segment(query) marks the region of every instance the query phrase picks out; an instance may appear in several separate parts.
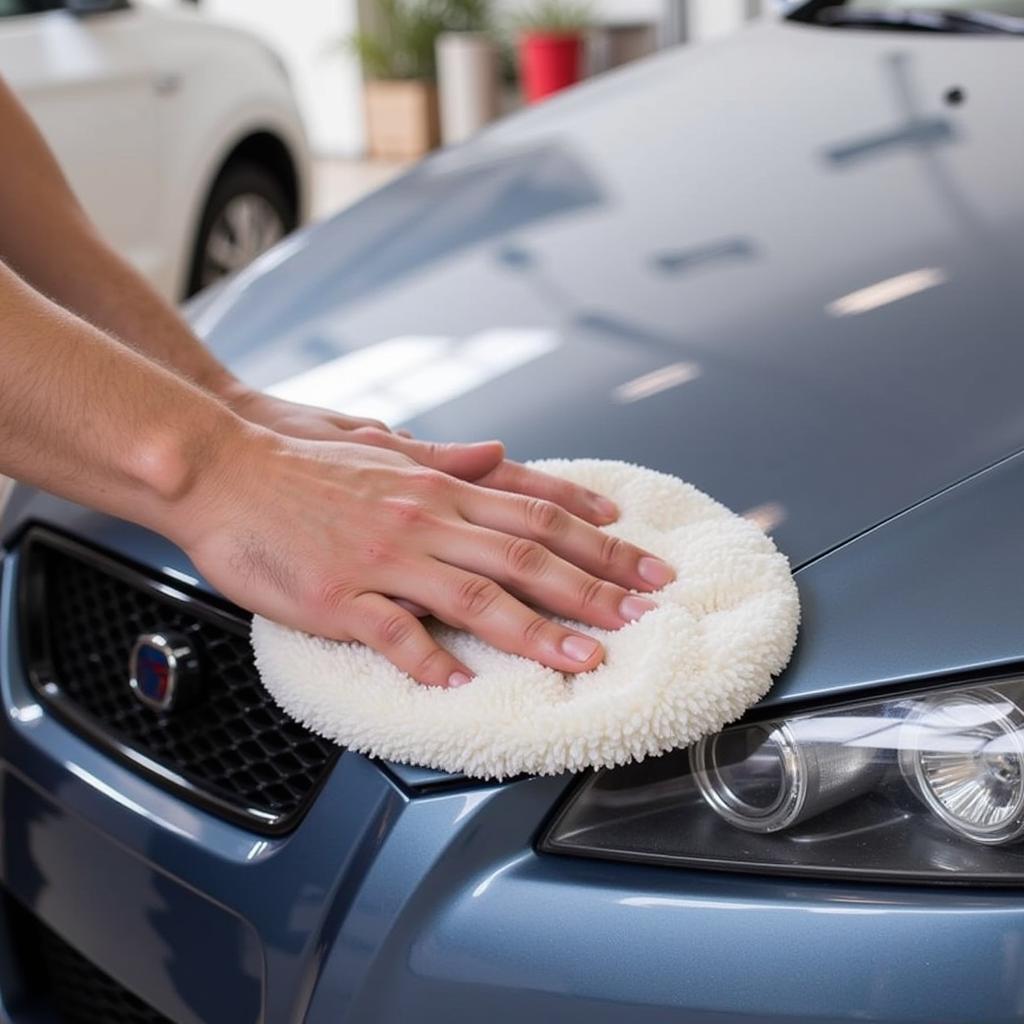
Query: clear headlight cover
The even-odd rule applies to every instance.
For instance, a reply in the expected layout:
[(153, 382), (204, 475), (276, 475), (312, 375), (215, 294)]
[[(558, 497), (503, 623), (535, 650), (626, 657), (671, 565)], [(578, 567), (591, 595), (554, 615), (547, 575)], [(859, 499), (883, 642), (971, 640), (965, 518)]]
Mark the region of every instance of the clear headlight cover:
[(539, 845), (544, 851), (680, 865), (840, 876), (893, 877), (919, 881), (1002, 882), (1024, 879), (1024, 680), (934, 690), (731, 727), (685, 750), (585, 777), (550, 826)]

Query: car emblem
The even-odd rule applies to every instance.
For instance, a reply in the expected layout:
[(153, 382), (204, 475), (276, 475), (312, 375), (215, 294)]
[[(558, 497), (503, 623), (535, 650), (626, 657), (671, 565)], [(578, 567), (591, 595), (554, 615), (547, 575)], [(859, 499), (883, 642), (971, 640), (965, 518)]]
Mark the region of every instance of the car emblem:
[(131, 652), (129, 684), (133, 693), (141, 702), (158, 711), (167, 711), (190, 701), (198, 691), (199, 665), (195, 649), (185, 637), (174, 633), (161, 632), (139, 635)]

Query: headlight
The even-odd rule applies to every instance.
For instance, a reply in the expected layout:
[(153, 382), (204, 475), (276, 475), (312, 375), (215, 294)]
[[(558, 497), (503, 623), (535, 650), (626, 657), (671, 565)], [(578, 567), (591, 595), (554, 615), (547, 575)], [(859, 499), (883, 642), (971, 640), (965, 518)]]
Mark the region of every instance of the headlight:
[(1024, 831), (1024, 717), (1016, 701), (992, 689), (938, 696), (923, 703), (911, 713), (907, 730), (913, 730), (913, 744), (907, 743), (901, 753), (902, 770), (933, 813), (955, 831), (974, 842), (999, 845), (1017, 840)]
[(726, 821), (747, 831), (767, 833), (783, 830), (868, 790), (877, 779), (877, 766), (870, 750), (814, 741), (813, 733), (801, 742), (807, 720), (795, 720), (789, 723), (732, 729), (702, 740), (690, 750), (690, 767), (697, 786), (705, 801)]
[(1015, 679), (984, 686), (950, 688), (732, 727), (684, 751), (584, 777), (539, 844), (546, 851), (694, 866), (920, 880), (1010, 881), (1024, 877), (1024, 681)]

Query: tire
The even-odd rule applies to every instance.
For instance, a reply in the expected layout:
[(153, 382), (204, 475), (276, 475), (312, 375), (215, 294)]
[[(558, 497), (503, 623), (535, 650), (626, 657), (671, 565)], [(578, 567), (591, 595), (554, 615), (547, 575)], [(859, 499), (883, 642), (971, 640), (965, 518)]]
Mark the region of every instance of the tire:
[(186, 293), (186, 298), (224, 277), (238, 271), (297, 227), (297, 215), (282, 186), (273, 174), (258, 164), (239, 160), (228, 165), (216, 179), (205, 206), (196, 239)]

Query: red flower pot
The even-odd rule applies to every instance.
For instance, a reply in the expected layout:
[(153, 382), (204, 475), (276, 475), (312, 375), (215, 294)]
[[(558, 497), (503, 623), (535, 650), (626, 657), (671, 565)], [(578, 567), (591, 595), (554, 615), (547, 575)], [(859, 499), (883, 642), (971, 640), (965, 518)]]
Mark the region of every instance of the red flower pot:
[(523, 88), (527, 103), (535, 103), (549, 95), (576, 83), (581, 77), (583, 41), (580, 33), (557, 33), (527, 32), (520, 38), (520, 59)]

